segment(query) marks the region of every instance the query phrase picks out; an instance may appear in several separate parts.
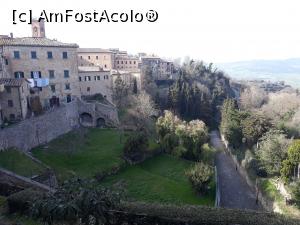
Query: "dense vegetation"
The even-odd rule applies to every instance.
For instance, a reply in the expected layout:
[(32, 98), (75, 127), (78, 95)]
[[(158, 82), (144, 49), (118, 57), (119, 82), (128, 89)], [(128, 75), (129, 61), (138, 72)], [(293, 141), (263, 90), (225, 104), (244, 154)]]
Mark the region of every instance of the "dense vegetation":
[(195, 119), (199, 119), (203, 121), (208, 125), (215, 125), (218, 119), (218, 108), (226, 98), (234, 96), (230, 84), (230, 80), (225, 76), (223, 72), (214, 68), (212, 63), (207, 65), (201, 61), (197, 61), (189, 60), (178, 68), (179, 78), (164, 92), (160, 92), (154, 82), (154, 78), (152, 77), (151, 70), (147, 71), (144, 80), (144, 84), (145, 88), (155, 101), (162, 111), (167, 109), (172, 111), (183, 119), (188, 120)]
[(201, 160), (201, 149), (202, 145), (206, 143), (208, 139), (208, 130), (206, 126), (202, 121), (198, 120), (193, 120), (189, 122), (183, 121), (169, 111), (165, 111), (163, 116), (159, 117), (157, 121), (156, 126), (157, 133), (163, 149), (167, 152), (180, 157), (191, 160)]
[(292, 90), (282, 90), (281, 92), (269, 93), (265, 92), (264, 89), (256, 86), (251, 86), (245, 88), (238, 100), (230, 99), (225, 100), (221, 110), (221, 119), (220, 130), (233, 149), (233, 152), (254, 177), (280, 178), (292, 191), (292, 195), (296, 204), (300, 203), (298, 186), (300, 157), (300, 125), (299, 121), (300, 103), (300, 97), (298, 91)]

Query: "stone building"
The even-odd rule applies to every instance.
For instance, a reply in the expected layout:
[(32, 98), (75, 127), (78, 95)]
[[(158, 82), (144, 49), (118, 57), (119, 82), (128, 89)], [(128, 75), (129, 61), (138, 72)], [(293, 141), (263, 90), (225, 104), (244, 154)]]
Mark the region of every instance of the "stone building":
[(140, 90), (141, 90), (142, 85), (141, 84), (141, 73), (139, 72), (133, 72), (119, 71), (113, 70), (111, 73), (112, 86), (113, 88), (115, 84), (115, 80), (120, 76), (121, 78), (127, 86), (131, 89), (133, 89), (134, 80), (136, 80), (137, 84), (137, 89)]
[(82, 96), (89, 96), (93, 95), (100, 94), (109, 101), (111, 102), (112, 100), (112, 83), (110, 73), (110, 71), (96, 70), (90, 71), (87, 70), (83, 71), (79, 71), (79, 81), (80, 91)]
[(140, 61), (138, 57), (130, 55), (125, 51), (120, 51), (117, 49), (110, 49), (113, 53), (114, 69), (116, 70), (132, 72), (139, 72), (140, 70)]
[(22, 78), (18, 79), (10, 78), (0, 78), (0, 124), (5, 121), (18, 121), (26, 118), (28, 114), (28, 108), (29, 84), (29, 80)]
[(154, 77), (154, 79), (159, 80), (172, 79), (172, 75), (174, 72), (174, 66), (173, 62), (162, 59), (160, 57), (152, 56), (143, 56), (141, 59), (141, 67), (144, 74), (145, 72), (145, 70), (149, 69), (151, 70)]
[[(30, 37), (20, 38), (4, 37), (0, 38), (0, 52), (2, 52), (4, 66), (2, 62), (2, 71), (6, 71), (6, 73), (3, 77), (19, 79), (20, 78), (27, 78), (31, 83), (31, 94), (38, 95), (40, 99), (42, 106), (46, 107), (50, 105), (50, 99), (55, 98), (59, 99), (60, 102), (70, 102), (75, 98), (80, 96), (78, 81), (77, 50), (78, 46), (74, 44), (63, 43), (56, 40), (52, 40), (44, 37), (42, 31), (38, 31), (38, 35), (42, 35), (41, 37)], [(35, 28), (39, 29), (44, 28), (37, 26), (43, 23), (34, 24)]]
[(94, 66), (102, 68), (104, 70), (109, 70), (113, 69), (113, 55), (111, 51), (106, 49), (96, 48), (80, 48), (77, 50), (78, 58), (78, 64), (79, 68), (82, 67), (87, 67), (91, 66), (92, 67)]
[(78, 65), (80, 70), (82, 66), (83, 67), (95, 67), (93, 66), (99, 67), (103, 70), (113, 70), (111, 69), (117, 70), (133, 72), (139, 72), (139, 66), (140, 62), (138, 57), (129, 55), (126, 51), (120, 51), (119, 49), (115, 49), (111, 48), (112, 49), (90, 48), (79, 48), (77, 52), (78, 54)]

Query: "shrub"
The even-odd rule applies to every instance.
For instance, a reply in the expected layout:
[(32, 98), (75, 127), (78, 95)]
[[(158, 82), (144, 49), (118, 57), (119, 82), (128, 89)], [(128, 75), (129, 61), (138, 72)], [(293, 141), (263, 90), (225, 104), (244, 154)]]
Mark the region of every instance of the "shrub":
[(282, 165), (282, 161), (286, 158), (288, 145), (290, 144), (290, 142), (282, 132), (277, 130), (271, 130), (265, 134), (260, 140), (259, 147), (256, 152), (257, 157), (260, 161), (260, 163), (265, 171), (270, 175), (277, 175), (280, 173), (280, 169)]
[(300, 207), (300, 181), (297, 181), (293, 187), (292, 188), (292, 199), (294, 200), (298, 207)]
[[(213, 208), (202, 206), (194, 206), (188, 205), (182, 206), (151, 204), (148, 203), (126, 202), (123, 207), (130, 219), (135, 215), (139, 215), (140, 219), (134, 220), (135, 224), (165, 224), (180, 225), (184, 224), (213, 225), (226, 225), (230, 224), (257, 225), (294, 225), (299, 224), (299, 220), (285, 217), (283, 215), (265, 212), (264, 211), (260, 212), (251, 210), (245, 210), (221, 208)], [(126, 224), (134, 224), (133, 222)]]
[(162, 141), (162, 146), (164, 150), (168, 153), (171, 153), (176, 146), (178, 146), (179, 142), (178, 137), (175, 135), (170, 133), (165, 135)]
[(30, 189), (26, 189), (22, 191), (21, 191), (9, 196), (7, 199), (8, 209), (9, 213), (13, 213), (17, 212), (24, 213), (22, 214), (27, 213), (31, 206), (37, 199), (42, 198), (43, 194), (42, 192), (37, 191)]
[(148, 144), (148, 140), (147, 136), (143, 133), (136, 133), (132, 135), (126, 140), (124, 147), (124, 156), (128, 159), (132, 160), (133, 161), (138, 161), (142, 159), (144, 155), (144, 154), (147, 150)]
[(101, 186), (94, 180), (71, 179), (73, 180), (66, 181), (62, 186), (57, 189), (55, 193), (50, 193), (39, 199), (33, 203), (30, 211), (32, 216), (39, 218), (49, 224), (78, 224), (76, 223), (81, 220), (80, 224), (85, 225), (91, 224), (91, 219), (96, 224), (106, 224), (109, 210), (114, 209), (119, 204), (120, 198), (119, 194)]
[(187, 150), (186, 148), (180, 145), (176, 147), (175, 147), (172, 153), (173, 155), (177, 157), (182, 157), (185, 153), (186, 155)]
[(206, 193), (208, 189), (208, 185), (211, 180), (213, 175), (213, 171), (212, 167), (208, 165), (201, 162), (197, 163), (196, 163), (194, 167), (192, 167), (188, 172), (187, 170), (186, 174), (188, 177), (193, 186), (199, 193), (204, 194)]
[(297, 168), (300, 162), (300, 139), (296, 140), (294, 140), (293, 143), (289, 146), (287, 155), (289, 155), (286, 157), (288, 158), (283, 161), (281, 171), (280, 169), (281, 176), (283, 180), (287, 181), (291, 178), (290, 175), (291, 175), (293, 170)]
[(201, 153), (200, 158), (201, 156), (201, 161), (210, 165), (214, 165), (215, 155), (216, 153), (216, 149), (215, 149), (208, 144), (203, 144), (205, 145), (202, 145), (201, 149)]

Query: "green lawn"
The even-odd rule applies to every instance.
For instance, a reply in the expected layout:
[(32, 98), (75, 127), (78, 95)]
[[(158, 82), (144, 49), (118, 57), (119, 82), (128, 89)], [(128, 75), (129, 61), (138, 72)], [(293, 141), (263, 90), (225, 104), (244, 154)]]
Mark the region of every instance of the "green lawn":
[[(55, 170), (60, 182), (74, 175), (82, 177), (92, 177), (99, 172), (109, 170), (124, 163), (122, 159), (122, 149), (123, 145), (120, 141), (120, 137), (117, 130), (109, 129), (89, 129), (83, 136), (81, 132), (71, 132), (54, 140), (47, 145), (39, 147), (33, 150), (33, 155)], [(134, 166), (127, 165), (117, 174), (106, 178), (103, 183), (109, 186), (121, 180), (126, 182), (126, 187), (128, 199), (141, 201), (167, 203), (184, 204), (196, 204), (213, 205), (215, 196), (214, 185), (209, 195), (202, 198), (196, 194), (184, 173), (189, 168), (193, 165), (193, 162), (179, 159), (169, 155), (162, 155), (149, 159), (142, 163)], [(151, 139), (149, 149), (155, 149), (158, 145)], [(125, 139), (123, 136), (123, 143)]]
[(103, 181), (104, 185), (112, 185), (120, 181), (124, 181), (127, 196), (133, 200), (152, 202), (179, 204), (189, 204), (214, 205), (215, 192), (214, 185), (208, 196), (202, 197), (198, 196), (193, 189), (192, 186), (185, 175), (185, 171), (193, 165), (193, 162), (179, 159), (169, 155), (161, 155), (147, 160), (140, 164), (132, 166), (128, 166), (121, 171), (116, 175), (108, 177)]
[(41, 173), (45, 170), (45, 168), (39, 164), (38, 164), (21, 152), (14, 149), (9, 149), (4, 151), (0, 151), (0, 167), (11, 171), (23, 176), (30, 177), (34, 176), (32, 175), (37, 175)]
[(42, 146), (32, 150), (33, 155), (51, 167), (55, 170), (59, 181), (62, 181), (74, 175), (82, 177), (91, 177), (100, 172), (105, 171), (120, 165), (124, 162), (121, 157), (123, 144), (120, 143), (120, 137), (117, 130), (109, 129), (101, 129), (93, 128), (95, 129), (90, 129), (83, 135), (79, 132), (71, 132), (56, 139), (51, 142), (46, 146)]

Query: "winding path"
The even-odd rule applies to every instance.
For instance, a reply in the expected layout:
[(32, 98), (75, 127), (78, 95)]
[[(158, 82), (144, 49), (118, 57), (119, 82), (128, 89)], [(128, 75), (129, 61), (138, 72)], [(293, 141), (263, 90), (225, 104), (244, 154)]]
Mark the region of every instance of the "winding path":
[(220, 206), (228, 208), (248, 209), (257, 210), (262, 210), (261, 206), (256, 204), (256, 199), (255, 190), (252, 190), (243, 177), (239, 173), (236, 169), (236, 166), (233, 161), (231, 157), (224, 151), (225, 147), (221, 139), (218, 131), (212, 131), (210, 135), (211, 139), (211, 143), (216, 149), (221, 150), (216, 156), (216, 164), (218, 175), (219, 184), (220, 192)]

